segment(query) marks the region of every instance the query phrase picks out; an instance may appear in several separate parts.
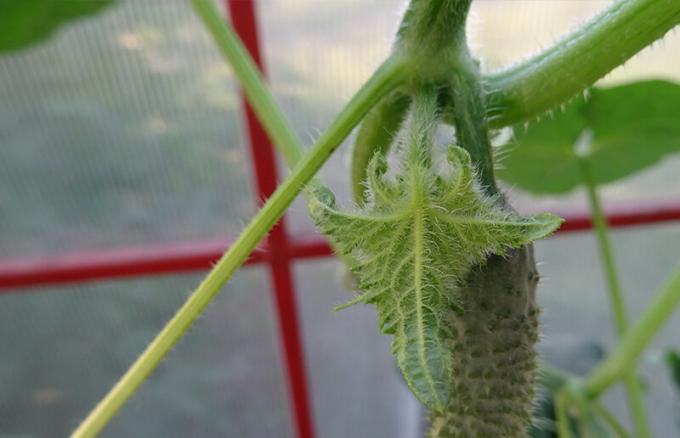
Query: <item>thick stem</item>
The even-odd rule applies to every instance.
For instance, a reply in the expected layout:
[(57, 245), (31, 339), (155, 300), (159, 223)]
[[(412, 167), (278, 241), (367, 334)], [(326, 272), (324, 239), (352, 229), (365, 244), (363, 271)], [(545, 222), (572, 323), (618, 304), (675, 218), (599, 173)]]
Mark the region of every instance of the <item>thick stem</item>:
[(510, 251), (505, 257), (491, 256), (485, 265), (476, 267), (468, 276), (460, 292), (464, 312), (450, 315), (455, 336), (451, 344), (452, 355), (454, 363), (451, 397), (444, 413), (433, 416), (430, 436), (434, 438), (493, 437), (517, 438), (526, 436), (531, 419), (534, 394), (536, 364), (534, 346), (538, 339), (538, 318), (539, 310), (535, 300), (535, 291), (539, 276), (536, 271), (532, 246)]
[(82, 438), (95, 436), (118, 411), (183, 335), (231, 277), (305, 186), (338, 146), (373, 105), (397, 85), (403, 78), (404, 66), (400, 59), (389, 59), (361, 89), (318, 140), (311, 150), (298, 164), (251, 221), (238, 238), (185, 303), (124, 375), (74, 432), (73, 437)]
[(680, 0), (620, 0), (612, 3), (608, 8), (545, 51), (507, 69), (483, 78), (488, 92), (486, 99), (490, 123), (494, 127), (501, 127), (521, 122), (557, 106), (579, 93), (616, 67), (622, 64), (644, 48), (663, 36), (671, 29), (680, 23)]
[[(465, 41), (465, 24), (472, 0), (411, 0), (408, 8), (405, 13), (397, 34), (397, 45), (404, 47), (409, 51), (422, 53), (425, 57), (431, 55), (442, 56), (443, 52), (456, 48), (459, 42)], [(430, 59), (426, 64), (431, 64), (436, 60)]]
[[(597, 191), (596, 183), (586, 159), (580, 158), (579, 162), (591, 209), (591, 213), (599, 245), (601, 257), (604, 266), (609, 288), (610, 305), (613, 310), (616, 330), (619, 339), (625, 334), (628, 328), (625, 305), (609, 234), (609, 230)], [(636, 370), (634, 366), (625, 375), (624, 382), (628, 396), (628, 402), (637, 437), (644, 438), (651, 436), (645, 408), (641, 385), (636, 376)]]
[(680, 302), (680, 266), (678, 266), (669, 281), (662, 289), (642, 316), (628, 331), (614, 351), (590, 376), (581, 386), (581, 390), (590, 398), (596, 398), (633, 368), (636, 360), (673, 312)]

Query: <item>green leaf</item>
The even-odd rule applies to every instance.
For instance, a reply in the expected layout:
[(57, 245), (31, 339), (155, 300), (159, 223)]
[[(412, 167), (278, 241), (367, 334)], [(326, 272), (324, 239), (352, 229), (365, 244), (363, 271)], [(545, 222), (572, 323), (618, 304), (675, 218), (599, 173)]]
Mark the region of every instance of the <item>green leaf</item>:
[(74, 19), (95, 13), (112, 4), (115, 0), (0, 0), (0, 52), (18, 50), (46, 39), (61, 26)]
[(462, 148), (451, 146), (448, 151), (447, 168), (436, 174), (429, 166), (428, 161), (413, 155), (405, 159), (396, 178), (392, 181), (385, 176), (387, 165), (383, 156), (377, 153), (369, 164), (367, 186), (368, 200), (365, 206), (353, 213), (336, 210), (333, 194), (326, 188), (318, 188), (309, 199), (310, 212), (321, 232), (328, 236), (337, 251), (345, 257), (362, 293), (344, 307), (360, 302), (377, 304), (381, 331), (393, 335), (392, 351), (409, 386), (417, 397), (431, 409), (438, 411), (444, 408), (449, 397), (452, 369), (451, 346), (446, 342), (451, 339), (454, 322), (451, 315), (464, 311), (459, 304), (458, 289), (472, 266), (483, 263), (490, 254), (503, 254), (508, 248), (516, 248), (547, 235), (560, 226), (561, 219), (550, 214), (541, 214), (524, 218), (505, 208), (499, 198), (487, 198), (479, 188), (468, 153)]
[(567, 105), (565, 110), (530, 125), (527, 130), (524, 126), (514, 126), (517, 144), (507, 146), (502, 153), (506, 156), (498, 173), (499, 177), (508, 182), (534, 193), (566, 193), (584, 182), (578, 160), (585, 159), (596, 183), (601, 184), (621, 179), (656, 163), (669, 154), (680, 151), (680, 85), (662, 81), (645, 81), (609, 88), (594, 88), (587, 99), (580, 98)]

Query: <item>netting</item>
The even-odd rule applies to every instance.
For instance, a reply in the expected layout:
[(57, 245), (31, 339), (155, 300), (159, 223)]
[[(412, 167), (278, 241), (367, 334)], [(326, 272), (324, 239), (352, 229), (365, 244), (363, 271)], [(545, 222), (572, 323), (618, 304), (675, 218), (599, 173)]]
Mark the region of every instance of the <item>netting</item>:
[[(164, 243), (220, 240), (236, 235), (255, 211), (257, 200), (240, 102), (231, 71), (185, 0), (125, 0), (97, 15), (64, 28), (45, 44), (0, 57), (0, 260)], [(199, 281), (199, 275), (178, 275), (52, 288), (16, 289), (0, 296), (0, 436), (65, 436), (114, 382)], [(285, 437), (294, 435), (268, 276), (264, 268), (254, 267), (238, 274), (194, 329), (105, 432), (104, 436), (202, 436)], [(295, 270), (317, 436), (413, 436), (420, 424), (420, 411), (401, 381), (389, 353), (389, 339), (377, 335), (374, 310), (366, 306), (333, 316), (332, 307), (346, 300), (342, 267), (334, 261), (300, 263)], [(256, 2), (265, 62), (274, 94), (307, 146), (388, 53), (403, 1), (264, 0)], [(496, 68), (546, 45), (608, 2), (575, 0), (557, 2), (492, 0), (474, 3), (473, 37), (488, 69)], [(603, 332), (602, 343), (611, 340), (601, 288), (587, 289), (598, 282), (597, 261), (581, 261), (581, 253), (595, 254), (591, 241), (560, 239), (538, 245), (540, 258), (551, 261), (544, 290), (548, 339), (573, 328), (573, 313), (587, 319), (577, 336)], [(646, 290), (634, 304), (638, 312), (680, 253), (678, 226), (663, 226), (648, 234), (635, 231), (615, 235), (623, 266), (646, 268), (625, 270), (632, 291)], [(680, 80), (680, 39), (674, 34), (659, 48), (645, 52), (606, 79), (608, 83), (651, 77)], [(680, 163), (676, 157), (654, 170), (606, 189), (607, 200), (680, 197), (676, 176)], [(345, 202), (349, 197), (347, 162), (349, 140), (324, 168), (321, 175)], [(546, 205), (566, 208), (582, 204), (580, 192), (567, 198), (540, 200), (512, 191), (519, 208), (534, 210)], [(314, 233), (302, 202), (295, 203), (289, 217), (290, 231), (297, 237)], [(665, 407), (653, 413), (659, 432), (671, 429), (670, 392), (653, 402)]]

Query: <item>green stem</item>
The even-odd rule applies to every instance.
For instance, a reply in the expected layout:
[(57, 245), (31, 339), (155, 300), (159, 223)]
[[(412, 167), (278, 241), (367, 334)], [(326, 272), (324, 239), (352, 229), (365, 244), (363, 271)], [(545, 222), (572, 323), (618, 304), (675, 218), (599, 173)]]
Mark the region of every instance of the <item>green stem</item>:
[(521, 122), (557, 106), (585, 89), (616, 67), (622, 64), (641, 50), (663, 36), (672, 28), (680, 23), (680, 0), (620, 0), (612, 3), (609, 7), (547, 50), (507, 69), (484, 78), (488, 92), (486, 100), (490, 123), (494, 127), (501, 127)]
[(71, 436), (77, 438), (93, 437), (106, 425), (188, 329), (276, 222), (290, 204), (361, 119), (378, 100), (399, 84), (404, 75), (404, 64), (399, 58), (386, 61), (352, 99), (308, 153), (302, 159), (250, 222), (238, 238), (185, 303), (124, 375), (81, 424)]
[(620, 438), (628, 438), (629, 434), (628, 433), (623, 426), (609, 410), (597, 400), (594, 400), (590, 402), (591, 409), (603, 419), (612, 429)]
[(614, 312), (614, 317), (616, 333), (621, 338), (627, 329), (627, 319), (624, 301), (619, 278), (610, 240), (608, 226), (597, 191), (596, 183), (593, 176), (589, 165), (585, 159), (581, 158), (578, 161), (580, 166), (582, 175), (591, 209), (591, 215), (599, 246), (600, 254), (604, 267), (609, 288), (610, 302), (612, 308)]
[(432, 156), (431, 154), (434, 143), (434, 138), (438, 120), (438, 105), (436, 88), (430, 84), (423, 84), (416, 93), (413, 99), (411, 114), (410, 125), (407, 131), (409, 150), (409, 154), (412, 160), (411, 163), (420, 162), (428, 167), (432, 165), (431, 160)]
[(557, 434), (558, 438), (570, 438), (571, 435), (570, 430), (569, 421), (567, 413), (567, 396), (564, 392), (560, 392), (555, 395), (555, 413), (557, 424)]
[(453, 102), (453, 114), (457, 143), (466, 149), (469, 153), (473, 163), (475, 164), (478, 176), (487, 193), (492, 195), (498, 192), (494, 175), (494, 168), (484, 104), (482, 97), (477, 65), (469, 55), (463, 55), (459, 68), (455, 70), (451, 76), (450, 88)]
[[(628, 328), (625, 305), (609, 234), (608, 226), (597, 191), (596, 183), (586, 159), (582, 157), (578, 159), (591, 208), (591, 213), (609, 288), (610, 303), (614, 313), (616, 331), (619, 338), (625, 335)], [(636, 375), (634, 366), (624, 375), (624, 383), (628, 396), (628, 402), (636, 432), (636, 437), (645, 438), (651, 436), (645, 409), (641, 385)]]
[[(432, 55), (439, 56), (458, 45), (457, 42), (465, 41), (465, 26), (467, 17), (472, 0), (411, 0), (399, 28), (397, 36), (397, 45), (404, 47), (410, 51), (422, 53), (426, 57)], [(435, 59), (431, 59), (427, 63), (429, 68)], [(435, 61), (442, 62), (440, 58)]]
[(625, 375), (627, 371), (633, 368), (636, 360), (659, 330), (680, 303), (680, 264), (668, 282), (657, 295), (650, 306), (641, 317), (628, 331), (614, 351), (586, 380), (581, 386), (581, 390), (590, 398), (596, 398), (614, 383)]
[(212, 35), (219, 49), (230, 63), (249, 102), (279, 151), (283, 156), (288, 166), (292, 168), (302, 158), (304, 151), (291, 127), (265, 84), (260, 72), (233, 29), (225, 21), (217, 9), (214, 0), (192, 0), (192, 5)]
[(367, 175), (368, 164), (377, 153), (384, 155), (388, 153), (405, 117), (411, 101), (410, 95), (396, 90), (392, 95), (388, 96), (379, 102), (364, 119), (358, 131), (352, 152), (351, 173), (351, 181), (355, 202), (361, 206), (365, 201), (365, 182)]
[[(566, 395), (568, 400), (569, 392), (565, 390), (574, 382), (578, 382), (578, 377), (543, 363), (539, 369), (539, 382), (554, 394), (562, 393)], [(595, 413), (605, 420), (616, 433), (622, 438), (628, 438), (629, 434), (612, 413), (606, 407), (596, 400), (582, 400), (578, 399), (582, 408), (589, 408)]]

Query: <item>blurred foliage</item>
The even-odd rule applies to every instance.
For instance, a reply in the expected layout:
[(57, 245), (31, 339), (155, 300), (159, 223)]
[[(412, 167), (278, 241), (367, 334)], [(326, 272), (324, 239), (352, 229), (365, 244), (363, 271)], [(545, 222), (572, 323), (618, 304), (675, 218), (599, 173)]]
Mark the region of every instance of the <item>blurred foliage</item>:
[(75, 1), (53, 0), (1, 0), (0, 8), (0, 52), (18, 50), (42, 41), (50, 37), (57, 29), (70, 21), (96, 13), (114, 3), (115, 0), (81, 0)]
[(655, 164), (671, 153), (680, 152), (680, 85), (668, 82), (654, 80), (640, 82), (608, 88), (593, 88), (585, 99), (579, 98), (568, 104), (564, 109), (531, 124), (527, 127), (523, 125), (514, 127), (516, 142), (505, 147), (503, 165), (497, 174), (505, 181), (531, 192), (541, 194), (555, 194), (568, 192), (584, 182), (579, 160), (585, 160), (592, 172), (595, 182), (599, 184), (616, 181)]
[(668, 366), (674, 385), (680, 394), (680, 354), (675, 351), (667, 351), (665, 356), (665, 360)]
[[(674, 385), (677, 395), (680, 400), (680, 355), (677, 351), (671, 350), (667, 350), (664, 356), (664, 359), (668, 367), (671, 379)], [(680, 427), (680, 401), (679, 399), (676, 409), (676, 423), (679, 429)]]

